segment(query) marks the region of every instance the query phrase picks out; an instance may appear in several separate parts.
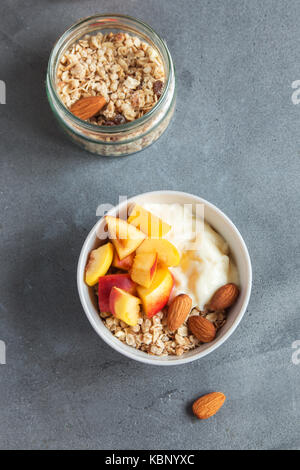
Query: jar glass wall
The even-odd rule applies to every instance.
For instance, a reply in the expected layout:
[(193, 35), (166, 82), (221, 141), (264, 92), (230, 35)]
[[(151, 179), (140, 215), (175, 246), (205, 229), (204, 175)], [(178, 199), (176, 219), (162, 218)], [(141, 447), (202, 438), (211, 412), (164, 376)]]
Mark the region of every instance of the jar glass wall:
[[(101, 155), (113, 156), (128, 155), (139, 151), (147, 147), (157, 140), (167, 127), (175, 110), (176, 90), (174, 66), (170, 53), (166, 44), (148, 25), (136, 19), (121, 15), (97, 15), (80, 21), (67, 30), (56, 43), (51, 53), (48, 65), (46, 84), (48, 99), (51, 107), (60, 124), (72, 140), (88, 151)], [(95, 125), (77, 118), (63, 103), (58, 93), (57, 84), (57, 69), (61, 59), (70, 46), (87, 34), (92, 35), (99, 32), (103, 33), (116, 32), (123, 32), (137, 37), (148, 44), (156, 50), (162, 61), (165, 73), (164, 89), (161, 96), (151, 109), (141, 117), (125, 124), (117, 125), (111, 127), (103, 125)]]

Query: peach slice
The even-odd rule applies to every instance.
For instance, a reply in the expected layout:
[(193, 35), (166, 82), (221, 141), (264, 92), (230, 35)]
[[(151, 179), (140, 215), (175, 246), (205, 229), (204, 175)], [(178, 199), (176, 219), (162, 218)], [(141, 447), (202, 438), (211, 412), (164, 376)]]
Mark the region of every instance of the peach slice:
[(141, 302), (140, 299), (117, 287), (113, 287), (111, 291), (109, 300), (110, 306), (110, 310), (113, 315), (127, 324), (131, 326), (137, 325), (140, 317), (140, 306)]
[(158, 261), (169, 267), (173, 266), (177, 266), (180, 262), (180, 255), (176, 247), (172, 243), (165, 239), (146, 239), (137, 249), (136, 254), (145, 253), (158, 253)]
[(109, 300), (111, 291), (113, 287), (121, 288), (125, 291), (135, 295), (136, 291), (136, 285), (131, 279), (130, 274), (114, 274), (110, 275), (107, 275), (99, 278), (98, 291), (98, 298), (99, 308), (101, 312), (110, 312)]
[(148, 235), (149, 238), (157, 239), (161, 238), (165, 235), (171, 230), (171, 226), (158, 217), (153, 214), (137, 204), (136, 203), (131, 211), (127, 222), (133, 225), (139, 229), (143, 232)]
[(112, 264), (112, 266), (119, 269), (126, 271), (130, 271), (131, 267), (132, 267), (135, 255), (135, 253), (134, 252), (129, 255), (122, 260), (120, 260), (120, 259), (116, 251), (115, 250)]
[(143, 308), (148, 318), (152, 317), (162, 309), (167, 303), (169, 299), (173, 286), (173, 278), (168, 268), (164, 267), (159, 267), (157, 270), (151, 285), (149, 288), (146, 288), (141, 286), (137, 286), (137, 291), (140, 298), (142, 302)]
[(150, 287), (156, 272), (158, 258), (157, 253), (140, 253), (135, 256), (131, 272), (131, 279), (138, 284), (147, 288)]
[(98, 281), (99, 277), (104, 276), (108, 270), (112, 262), (113, 258), (113, 245), (110, 243), (108, 243), (92, 251), (91, 251), (88, 262), (86, 266), (85, 279), (86, 284), (90, 286), (95, 285)]
[(142, 242), (147, 236), (142, 232), (132, 225), (128, 224), (124, 219), (117, 218), (110, 216), (106, 216), (105, 219), (107, 223), (108, 227), (108, 233), (111, 240), (114, 246), (121, 261), (135, 251), (136, 249)]

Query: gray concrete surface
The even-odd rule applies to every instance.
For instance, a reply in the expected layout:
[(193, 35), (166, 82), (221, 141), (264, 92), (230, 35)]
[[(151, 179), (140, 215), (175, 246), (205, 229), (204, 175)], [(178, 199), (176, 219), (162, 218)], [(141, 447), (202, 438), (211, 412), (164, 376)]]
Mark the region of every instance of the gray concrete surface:
[[(292, 343), (299, 339), (299, 207), (300, 107), (292, 104), (292, 81), (300, 79), (300, 5), (298, 1), (138, 0), (62, 0), (44, 1), (2, 0), (0, 22), (0, 78), (7, 84), (7, 104), (0, 107), (1, 191), (1, 304), (0, 339), (7, 344), (7, 365), (0, 365), (0, 449), (30, 448), (169, 449), (300, 449), (300, 366), (292, 363)], [(146, 366), (126, 359), (104, 344), (89, 325), (78, 300), (75, 277), (78, 254), (87, 233), (96, 220), (96, 207), (103, 202), (117, 203), (119, 194), (132, 195), (156, 189), (184, 190), (202, 196), (222, 209), (238, 226), (249, 248), (254, 270), (253, 292), (247, 313), (234, 335), (214, 353), (195, 363), (168, 369)], [(67, 140), (57, 127), (46, 101), (44, 83), (47, 60), (55, 39), (75, 20), (99, 11), (127, 13), (148, 21), (167, 41), (176, 65), (178, 80), (178, 101), (176, 115), (167, 133), (151, 148), (128, 158), (103, 159), (84, 152)], [(221, 412), (211, 420), (200, 422), (191, 417), (190, 404), (195, 397), (213, 390), (222, 391), (229, 397)]]

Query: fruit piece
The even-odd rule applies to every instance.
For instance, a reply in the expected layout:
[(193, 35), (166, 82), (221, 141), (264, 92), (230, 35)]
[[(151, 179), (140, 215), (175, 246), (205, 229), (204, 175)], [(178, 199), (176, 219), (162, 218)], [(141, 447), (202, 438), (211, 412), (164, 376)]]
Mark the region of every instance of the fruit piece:
[(148, 237), (155, 239), (159, 239), (165, 235), (171, 230), (171, 226), (164, 222), (161, 219), (137, 204), (135, 204), (128, 218), (127, 222), (133, 225), (148, 235)]
[(90, 253), (88, 262), (86, 266), (85, 279), (86, 284), (90, 286), (95, 285), (98, 281), (99, 277), (104, 276), (108, 270), (112, 262), (113, 256), (113, 247), (111, 243), (108, 243), (94, 250)]
[(144, 253), (158, 253), (158, 261), (169, 267), (173, 266), (177, 266), (180, 262), (180, 255), (176, 247), (172, 243), (165, 239), (147, 239), (137, 248), (137, 254)]
[(199, 340), (204, 343), (206, 343), (210, 342), (215, 338), (216, 334), (216, 329), (215, 327), (210, 321), (203, 317), (199, 316), (191, 316), (188, 320), (188, 327), (192, 334)]
[(239, 290), (237, 286), (232, 283), (228, 283), (217, 290), (212, 297), (208, 305), (208, 309), (214, 311), (223, 310), (233, 305), (237, 298), (239, 294)]
[(77, 101), (71, 106), (70, 111), (77, 117), (82, 120), (86, 120), (94, 116), (106, 105), (106, 99), (102, 96), (89, 96), (91, 97), (82, 98)]
[(206, 419), (211, 417), (216, 414), (223, 405), (226, 399), (226, 397), (223, 393), (219, 392), (213, 392), (203, 396), (199, 398), (194, 402), (192, 407), (194, 415), (199, 419)]
[(141, 286), (137, 286), (137, 291), (140, 298), (142, 302), (143, 308), (148, 318), (152, 317), (162, 309), (167, 303), (171, 292), (173, 287), (173, 278), (169, 270), (165, 267), (159, 267), (157, 270), (151, 285), (149, 288), (146, 288)]
[(131, 272), (131, 279), (138, 284), (147, 288), (149, 288), (153, 280), (157, 267), (157, 262), (158, 258), (157, 253), (140, 253), (135, 256)]
[(126, 257), (122, 260), (120, 260), (120, 259), (116, 251), (115, 250), (113, 259), (112, 264), (113, 267), (127, 271), (129, 271), (131, 268), (134, 260), (135, 254), (136, 253), (132, 253)]
[(109, 301), (111, 291), (113, 287), (118, 287), (131, 294), (135, 294), (136, 290), (136, 285), (131, 279), (129, 274), (114, 274), (110, 275), (107, 275), (99, 278), (98, 293), (98, 298), (99, 308), (101, 312), (110, 312)]
[(140, 308), (139, 306), (141, 303), (140, 299), (117, 287), (113, 287), (110, 294), (109, 302), (110, 306), (110, 310), (113, 315), (121, 320), (127, 324), (131, 326), (137, 325), (140, 317)]
[(184, 294), (180, 294), (175, 297), (170, 304), (168, 309), (167, 324), (170, 331), (175, 331), (183, 324), (191, 310), (192, 304), (192, 299), (188, 295)]
[(108, 233), (111, 240), (116, 250), (120, 260), (122, 260), (135, 251), (136, 249), (142, 242), (147, 236), (142, 232), (122, 219), (110, 216), (106, 216), (105, 219), (107, 223), (108, 227)]

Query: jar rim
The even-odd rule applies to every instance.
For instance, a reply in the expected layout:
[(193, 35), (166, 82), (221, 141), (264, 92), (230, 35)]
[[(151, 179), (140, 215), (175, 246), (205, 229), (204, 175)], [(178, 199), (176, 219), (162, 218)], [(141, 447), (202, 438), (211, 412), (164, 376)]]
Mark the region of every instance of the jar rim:
[[(102, 133), (111, 134), (120, 133), (130, 131), (146, 123), (162, 106), (165, 102), (172, 78), (174, 74), (174, 67), (170, 52), (166, 43), (148, 24), (134, 17), (127, 15), (105, 13), (107, 14), (98, 14), (83, 18), (69, 27), (56, 41), (51, 51), (48, 63), (47, 72), (47, 84), (51, 89), (52, 95), (55, 99), (57, 105), (62, 112), (72, 121), (86, 130)], [(106, 126), (89, 123), (75, 116), (63, 103), (57, 91), (56, 85), (53, 79), (56, 79), (52, 72), (56, 70), (56, 66), (57, 62), (61, 56), (64, 43), (71, 34), (87, 23), (94, 20), (110, 20), (118, 20), (126, 19), (141, 26), (157, 40), (159, 46), (165, 54), (167, 70), (166, 71), (167, 80), (166, 80), (162, 95), (152, 108), (143, 116), (130, 122), (119, 125), (111, 126)]]

